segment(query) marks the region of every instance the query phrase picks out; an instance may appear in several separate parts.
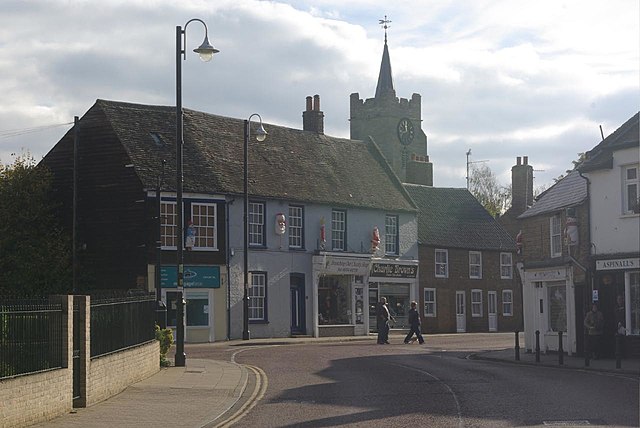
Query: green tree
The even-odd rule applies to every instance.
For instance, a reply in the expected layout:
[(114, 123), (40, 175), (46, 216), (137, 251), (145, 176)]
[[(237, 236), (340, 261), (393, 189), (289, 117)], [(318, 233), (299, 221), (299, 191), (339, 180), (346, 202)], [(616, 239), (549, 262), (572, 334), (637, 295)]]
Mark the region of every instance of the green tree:
[(484, 164), (473, 164), (470, 166), (469, 181), (469, 190), (486, 210), (494, 217), (504, 212), (509, 206), (511, 202), (511, 191), (509, 186), (503, 186), (499, 184), (497, 179), (490, 168)]
[(0, 165), (0, 290), (14, 294), (27, 296), (69, 292), (71, 285), (71, 240), (62, 231), (56, 220), (51, 196), (51, 174), (46, 168), (37, 165), (34, 159), (28, 153), (16, 157), (12, 165)]

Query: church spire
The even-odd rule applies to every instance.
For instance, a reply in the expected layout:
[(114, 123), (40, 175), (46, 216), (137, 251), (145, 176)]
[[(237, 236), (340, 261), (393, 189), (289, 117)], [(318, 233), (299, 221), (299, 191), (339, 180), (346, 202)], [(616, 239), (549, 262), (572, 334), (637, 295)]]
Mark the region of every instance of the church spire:
[(394, 97), (396, 96), (393, 84), (390, 60), (387, 43), (387, 30), (391, 21), (387, 19), (386, 14), (384, 19), (379, 21), (380, 25), (382, 25), (385, 32), (384, 47), (380, 70), (376, 89), (375, 98), (387, 95)]

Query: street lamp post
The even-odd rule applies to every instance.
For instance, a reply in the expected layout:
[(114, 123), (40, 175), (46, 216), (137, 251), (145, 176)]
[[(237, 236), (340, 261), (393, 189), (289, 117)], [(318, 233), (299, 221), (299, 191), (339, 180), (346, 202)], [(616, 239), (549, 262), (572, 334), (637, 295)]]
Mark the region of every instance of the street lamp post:
[(204, 62), (210, 61), (215, 53), (220, 52), (209, 43), (207, 26), (202, 20), (195, 18), (190, 20), (184, 25), (184, 29), (180, 26), (176, 26), (176, 200), (177, 222), (177, 290), (176, 297), (177, 309), (176, 332), (176, 343), (175, 366), (185, 367), (186, 357), (184, 350), (184, 302), (183, 298), (184, 282), (184, 257), (183, 252), (184, 236), (182, 199), (183, 187), (183, 121), (182, 98), (182, 72), (181, 68), (182, 60), (186, 60), (186, 30), (189, 23), (196, 21), (201, 22), (205, 29), (205, 36), (201, 45), (194, 50)]
[(248, 148), (251, 130), (250, 127), (251, 118), (255, 116), (259, 119), (260, 126), (256, 131), (256, 140), (260, 142), (264, 141), (267, 135), (262, 123), (262, 119), (260, 114), (254, 113), (248, 119), (244, 121), (244, 219), (244, 285), (243, 308), (243, 325), (242, 340), (250, 340), (249, 323), (249, 299), (248, 292), (249, 282), (248, 259), (249, 237), (249, 220), (248, 216), (249, 210), (248, 181)]

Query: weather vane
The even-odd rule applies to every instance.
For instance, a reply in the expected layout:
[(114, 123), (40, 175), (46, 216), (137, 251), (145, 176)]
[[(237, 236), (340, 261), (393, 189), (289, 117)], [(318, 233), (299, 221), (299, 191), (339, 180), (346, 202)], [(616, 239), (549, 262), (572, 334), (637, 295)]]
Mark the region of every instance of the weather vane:
[(379, 24), (382, 25), (385, 31), (385, 38), (384, 40), (386, 45), (387, 41), (387, 29), (391, 26), (387, 25), (389, 24), (393, 21), (387, 19), (387, 17), (385, 14), (384, 19), (379, 19)]

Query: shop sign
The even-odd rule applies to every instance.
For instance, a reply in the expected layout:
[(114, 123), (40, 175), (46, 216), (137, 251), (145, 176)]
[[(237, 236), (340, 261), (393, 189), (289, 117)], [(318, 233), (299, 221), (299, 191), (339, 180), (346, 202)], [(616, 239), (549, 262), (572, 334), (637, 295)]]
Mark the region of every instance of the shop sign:
[[(184, 288), (220, 288), (220, 270), (219, 266), (184, 266)], [(163, 266), (161, 269), (161, 288), (177, 288), (177, 271), (176, 266)]]
[(387, 263), (373, 263), (371, 268), (370, 275), (372, 277), (395, 278), (417, 278), (417, 273), (418, 267), (415, 265), (411, 265)]
[(640, 267), (640, 258), (631, 258), (627, 259), (622, 259), (600, 260), (596, 260), (596, 270), (606, 270), (629, 269), (635, 269)]
[(565, 279), (567, 275), (566, 270), (562, 269), (560, 270), (551, 270), (539, 271), (527, 272), (527, 279), (530, 281), (539, 281), (560, 280)]
[(370, 266), (370, 259), (346, 258), (348, 257), (327, 257), (325, 267), (325, 273), (351, 275), (365, 275), (369, 272)]

